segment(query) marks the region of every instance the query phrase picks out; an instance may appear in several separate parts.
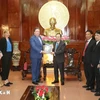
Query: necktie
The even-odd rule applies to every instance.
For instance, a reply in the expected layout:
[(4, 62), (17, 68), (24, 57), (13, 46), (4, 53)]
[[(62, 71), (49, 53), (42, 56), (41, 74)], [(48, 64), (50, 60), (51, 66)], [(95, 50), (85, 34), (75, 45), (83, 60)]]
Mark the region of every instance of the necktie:
[(87, 41), (84, 48), (83, 53), (83, 57), (85, 54), (85, 52), (88, 45), (88, 41)]
[(40, 43), (42, 44), (42, 42), (39, 36), (38, 38)]
[(59, 44), (57, 41), (55, 47), (55, 53), (57, 49)]

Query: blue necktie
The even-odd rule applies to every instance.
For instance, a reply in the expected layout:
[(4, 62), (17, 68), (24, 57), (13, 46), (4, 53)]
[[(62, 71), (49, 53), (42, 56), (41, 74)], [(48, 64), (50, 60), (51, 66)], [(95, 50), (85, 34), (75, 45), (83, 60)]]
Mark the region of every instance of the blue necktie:
[(55, 49), (55, 53), (58, 47), (59, 43), (56, 42)]

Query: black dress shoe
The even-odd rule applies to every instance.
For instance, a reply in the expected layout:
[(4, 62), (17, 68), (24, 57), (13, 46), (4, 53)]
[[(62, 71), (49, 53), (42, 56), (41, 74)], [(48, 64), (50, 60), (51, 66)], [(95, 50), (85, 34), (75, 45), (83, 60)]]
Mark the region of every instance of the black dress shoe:
[(7, 82), (6, 84), (3, 85), (9, 87), (10, 86)]
[(35, 81), (38, 83), (41, 81), (39, 80)]
[(92, 90), (94, 88), (88, 87), (87, 86), (86, 90)]
[(88, 88), (90, 86), (85, 85), (81, 87), (85, 88)]
[(8, 82), (9, 86), (10, 85), (14, 84), (12, 82)]
[(100, 96), (100, 92), (97, 92), (93, 95), (97, 96)]
[(64, 82), (61, 82), (61, 85), (64, 85)]
[(52, 84), (59, 83), (59, 81), (53, 81)]
[(91, 92), (97, 92), (96, 89), (92, 89)]
[(38, 85), (38, 83), (33, 81), (32, 83), (36, 85)]
[(39, 83), (43, 83), (43, 81), (41, 80), (35, 82)]

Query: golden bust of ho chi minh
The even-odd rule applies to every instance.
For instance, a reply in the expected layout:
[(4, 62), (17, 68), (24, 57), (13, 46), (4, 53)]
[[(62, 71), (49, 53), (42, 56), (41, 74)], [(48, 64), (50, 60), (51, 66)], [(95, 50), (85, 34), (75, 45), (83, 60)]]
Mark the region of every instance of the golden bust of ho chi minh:
[(47, 36), (54, 36), (58, 33), (62, 34), (62, 31), (59, 29), (55, 27), (56, 23), (57, 23), (55, 18), (53, 17), (49, 19), (50, 28), (45, 29), (44, 31), (44, 35)]
[[(54, 1), (50, 1), (44, 4), (41, 8), (39, 12), (38, 17), (40, 25), (44, 28), (44, 35), (47, 36), (54, 36), (58, 33), (59, 33), (63, 34), (62, 33), (61, 29), (65, 29), (64, 28), (67, 24), (69, 20), (69, 12), (66, 6), (62, 3), (58, 1), (52, 0)], [(49, 63), (53, 62), (53, 55), (51, 54), (43, 54), (43, 64), (46, 64), (47, 62)], [(55, 98), (54, 100), (56, 100)]]

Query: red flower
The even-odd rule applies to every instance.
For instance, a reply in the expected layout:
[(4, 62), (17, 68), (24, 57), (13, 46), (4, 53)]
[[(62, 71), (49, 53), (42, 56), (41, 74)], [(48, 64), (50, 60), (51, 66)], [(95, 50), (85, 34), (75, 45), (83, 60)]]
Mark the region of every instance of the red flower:
[(37, 93), (39, 90), (39, 86), (37, 86), (36, 89)]
[(46, 86), (45, 90), (46, 94), (48, 92), (48, 88)]
[(44, 89), (45, 86), (41, 86), (41, 89)]
[(39, 96), (42, 97), (43, 93), (43, 90), (40, 90), (39, 92)]
[(43, 85), (44, 86), (39, 86), (35, 87), (35, 91), (32, 93), (36, 95), (34, 96), (39, 96), (41, 99), (43, 96), (46, 97), (48, 96), (48, 87), (47, 87)]

